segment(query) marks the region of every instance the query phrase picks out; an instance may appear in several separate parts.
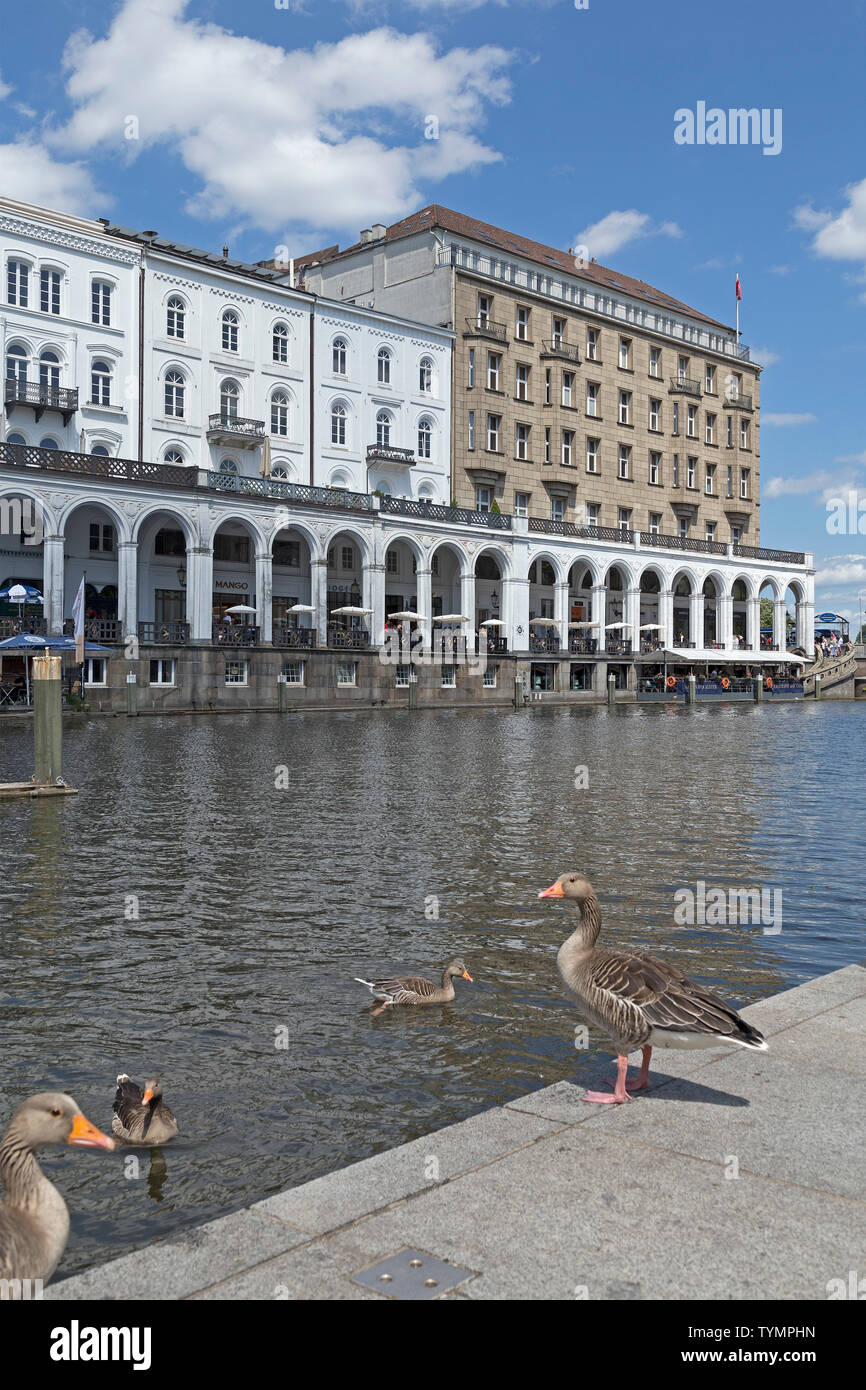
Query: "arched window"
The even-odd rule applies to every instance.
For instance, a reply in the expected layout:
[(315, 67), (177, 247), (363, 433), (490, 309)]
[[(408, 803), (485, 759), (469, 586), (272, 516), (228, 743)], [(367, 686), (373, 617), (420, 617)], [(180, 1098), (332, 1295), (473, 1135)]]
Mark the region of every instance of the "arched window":
[(391, 372), (392, 358), (390, 350), (386, 346), (379, 349), (377, 358), (378, 368), (378, 383), (385, 385), (390, 385), (391, 381)]
[(26, 349), (20, 344), (14, 343), (7, 349), (6, 366), (6, 379), (23, 384), (27, 379), (27, 372), (28, 358)]
[(91, 369), (91, 404), (106, 406), (111, 405), (111, 369), (109, 364), (101, 359), (93, 362)]
[(40, 442), (40, 447), (45, 449), (56, 450), (59, 448), (58, 442), (52, 437), (48, 436), (41, 439)]
[(90, 450), (92, 456), (107, 457), (109, 456), (109, 450), (105, 445), (97, 444)]
[(333, 477), (331, 483), (331, 488), (339, 490), (347, 490), (348, 486), (348, 481), (345, 475), (337, 473)]
[(173, 296), (168, 300), (166, 314), (166, 332), (168, 337), (180, 340), (185, 340), (185, 328), (186, 308), (183, 300), (177, 296)]
[(238, 419), (238, 405), (240, 392), (237, 383), (230, 379), (226, 379), (220, 385), (220, 414), (223, 422)]
[(289, 433), (289, 398), (286, 392), (280, 390), (273, 393), (271, 400), (271, 434), (287, 437)]
[(287, 466), (279, 464), (273, 467), (271, 471), (271, 477), (276, 480), (285, 481), (289, 481), (289, 471)]
[(288, 364), (288, 329), (285, 324), (279, 323), (273, 328), (272, 341), (272, 355), (275, 362), (283, 364)]
[(432, 425), (429, 420), (423, 419), (419, 422), (418, 429), (418, 438), (417, 451), (418, 457), (425, 459), (430, 459), (432, 455)]
[(26, 446), (26, 440), (22, 434), (15, 432), (7, 436), (7, 443), (13, 445)]
[(165, 416), (175, 418), (183, 418), (185, 413), (185, 380), (182, 372), (175, 368), (167, 371), (165, 377)]
[(163, 462), (170, 465), (183, 466), (184, 462), (184, 457), (181, 451), (176, 448), (169, 447), (165, 451), (163, 457)]
[(386, 448), (390, 446), (392, 423), (389, 414), (384, 410), (378, 412), (376, 419), (377, 445)]
[(433, 364), (431, 359), (424, 357), (419, 364), (419, 389), (422, 394), (432, 394), (433, 388)]
[(333, 341), (332, 356), (332, 366), (333, 374), (338, 375), (346, 375), (347, 369), (347, 344), (345, 338), (338, 338)]
[(228, 475), (237, 476), (239, 472), (237, 462), (230, 458), (224, 458), (220, 461), (219, 470), (220, 473)]
[(59, 358), (56, 352), (46, 349), (40, 354), (39, 365), (39, 374), (40, 386), (57, 389), (60, 385), (60, 373)]
[(391, 488), (389, 484), (383, 481), (377, 484), (377, 490), (381, 495), (390, 496), (391, 494)]
[(418, 497), (421, 502), (432, 502), (434, 494), (432, 488), (427, 484), (423, 484), (419, 489)]
[(333, 445), (346, 446), (347, 422), (347, 411), (345, 406), (338, 402), (331, 407), (331, 439)]
[(222, 347), (224, 351), (238, 352), (238, 332), (239, 318), (237, 313), (232, 310), (225, 310), (222, 315)]

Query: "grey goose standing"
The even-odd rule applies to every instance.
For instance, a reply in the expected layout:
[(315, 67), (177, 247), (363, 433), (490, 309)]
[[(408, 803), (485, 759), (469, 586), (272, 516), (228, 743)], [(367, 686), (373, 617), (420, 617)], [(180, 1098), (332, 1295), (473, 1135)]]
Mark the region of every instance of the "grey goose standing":
[(372, 1011), (374, 1017), (390, 1005), (431, 1005), (447, 1003), (455, 999), (454, 978), (461, 978), (473, 982), (462, 960), (454, 959), (445, 966), (440, 987), (421, 976), (382, 978), (370, 981), (357, 977), (356, 981), (368, 987), (376, 1000), (382, 1001), (379, 1008)]
[[(601, 911), (596, 892), (582, 872), (562, 874), (549, 888), (538, 893), (539, 898), (563, 898), (580, 908), (580, 923), (558, 951), (557, 963), (561, 977), (586, 1018), (609, 1036), (617, 1049), (617, 1081), (613, 1093), (587, 1092), (582, 1100), (605, 1104), (628, 1101), (628, 1091), (648, 1088), (652, 1047), (703, 1048), (727, 1044), (765, 1052), (768, 1046), (760, 1033), (730, 1006), (703, 986), (692, 982), (675, 967), (644, 952), (605, 950), (596, 947), (601, 925)], [(627, 1083), (628, 1053), (642, 1048), (642, 1066), (637, 1080)]]
[(159, 1145), (167, 1142), (178, 1135), (178, 1125), (174, 1115), (164, 1101), (161, 1081), (156, 1077), (146, 1078), (144, 1089), (124, 1073), (117, 1076), (117, 1088), (114, 1101), (113, 1134), (129, 1142)]
[(4, 1280), (48, 1280), (58, 1265), (66, 1246), (69, 1230), (69, 1212), (61, 1193), (44, 1175), (35, 1156), (36, 1150), (43, 1146), (64, 1144), (114, 1150), (114, 1141), (89, 1122), (71, 1097), (62, 1093), (40, 1093), (27, 1098), (15, 1111), (0, 1141), (0, 1175), (6, 1196), (0, 1207), (0, 1277)]

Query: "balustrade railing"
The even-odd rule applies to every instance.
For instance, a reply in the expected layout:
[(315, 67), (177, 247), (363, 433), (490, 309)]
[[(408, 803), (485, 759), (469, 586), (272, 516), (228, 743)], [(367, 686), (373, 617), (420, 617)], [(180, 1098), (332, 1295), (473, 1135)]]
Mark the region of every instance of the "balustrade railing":
[(327, 646), (335, 648), (345, 648), (356, 649), (369, 648), (371, 644), (371, 635), (368, 630), (359, 628), (346, 628), (329, 624), (327, 632)]
[(316, 644), (316, 629), (309, 627), (295, 627), (283, 625), (273, 625), (272, 642), (275, 647), (294, 649), (313, 649)]
[(534, 654), (558, 654), (561, 646), (559, 634), (554, 632), (538, 633), (530, 632), (529, 639), (529, 651)]
[(381, 498), (381, 511), (385, 513), (398, 514), (427, 520), (485, 527), (494, 530), (512, 530), (512, 518), (510, 514), (491, 512), (481, 512), (465, 508), (396, 497), (387, 495)]
[(140, 621), (138, 625), (138, 633), (139, 641), (143, 644), (157, 644), (174, 645), (185, 644), (189, 641), (190, 633), (190, 625), (187, 621), (175, 620), (165, 620), (161, 621)]
[(212, 636), (213, 642), (221, 646), (232, 647), (250, 647), (258, 645), (260, 632), (259, 627), (215, 621), (212, 625)]
[(47, 634), (48, 628), (47, 620), (41, 617), (5, 617), (0, 619), (0, 641), (22, 634), (30, 634), (43, 636)]

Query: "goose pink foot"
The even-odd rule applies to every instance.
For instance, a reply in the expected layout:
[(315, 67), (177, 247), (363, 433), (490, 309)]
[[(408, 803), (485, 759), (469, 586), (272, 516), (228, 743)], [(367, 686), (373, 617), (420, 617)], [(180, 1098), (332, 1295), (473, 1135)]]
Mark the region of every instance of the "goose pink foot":
[(582, 1101), (599, 1104), (617, 1104), (625, 1102), (630, 1099), (626, 1089), (627, 1085), (626, 1080), (628, 1065), (628, 1058), (624, 1054), (617, 1057), (617, 1081), (613, 1093), (589, 1091), (584, 1094)]

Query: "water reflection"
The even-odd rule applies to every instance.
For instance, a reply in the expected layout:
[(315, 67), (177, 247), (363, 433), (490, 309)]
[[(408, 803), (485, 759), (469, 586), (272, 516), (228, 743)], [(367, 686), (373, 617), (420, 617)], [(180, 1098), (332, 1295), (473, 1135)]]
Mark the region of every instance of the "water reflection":
[[(603, 899), (602, 943), (655, 950), (740, 1004), (862, 957), (857, 867), (862, 850), (863, 706), (825, 703), (798, 706), (537, 710), (527, 713), (293, 715), (84, 721), (67, 735), (64, 767), (80, 796), (57, 802), (0, 803), (3, 1029), (2, 1118), (22, 1095), (48, 1087), (71, 1091), (93, 1122), (109, 1126), (116, 1074), (160, 1074), (183, 1135), (177, 1147), (149, 1154), (146, 1182), (125, 1179), (122, 1159), (94, 1163), (83, 1154), (46, 1156), (74, 1214), (64, 1273), (222, 1213), (560, 1078), (576, 1076), (595, 1059), (574, 1049), (575, 1010), (563, 999), (554, 960), (570, 918), (534, 897), (564, 868), (585, 869)], [(752, 925), (676, 927), (673, 893), (700, 880), (711, 887), (782, 888), (783, 932), (769, 937)], [(462, 955), (474, 979), (445, 1008), (389, 1010), (375, 1020), (355, 975), (419, 972), (437, 980), (449, 956)], [(0, 777), (30, 776), (30, 739), (0, 725)], [(289, 791), (275, 789), (275, 769), (285, 764), (291, 771)], [(588, 788), (574, 785), (578, 766), (588, 768)], [(424, 914), (430, 897), (438, 899), (439, 919)], [(275, 1047), (276, 1029), (286, 1029), (287, 1048)]]

